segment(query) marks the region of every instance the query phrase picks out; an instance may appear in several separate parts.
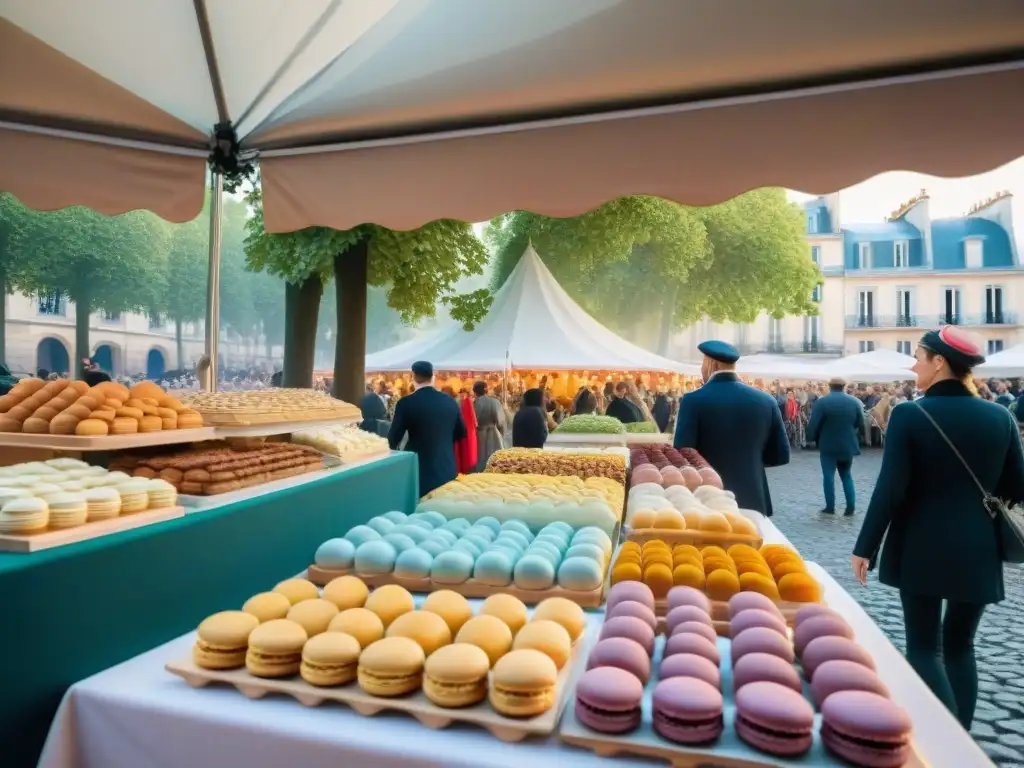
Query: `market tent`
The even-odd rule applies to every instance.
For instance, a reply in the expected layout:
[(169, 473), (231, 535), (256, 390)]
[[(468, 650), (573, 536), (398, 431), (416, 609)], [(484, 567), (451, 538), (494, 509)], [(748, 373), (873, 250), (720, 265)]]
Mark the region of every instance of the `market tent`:
[(1019, 344), (1002, 351), (988, 356), (986, 362), (974, 369), (974, 375), (980, 378), (1005, 377), (1024, 377), (1024, 344)]
[(737, 364), (737, 372), (744, 377), (767, 379), (794, 380), (814, 380), (817, 366), (815, 361), (788, 355), (770, 354), (756, 354), (741, 357)]
[(286, 232), (317, 224), (343, 229), (366, 221), (406, 229), (443, 216), (477, 222), (519, 207), (557, 216), (575, 215), (622, 194), (652, 194), (699, 206), (768, 184), (824, 194), (893, 168), (957, 177), (983, 172), (1024, 154), (1023, 7), (1007, 0), (942, 3), (925, 0), (832, 0), (811, 14), (802, 3), (686, 0), (302, 0), (88, 0), (0, 0), (0, 186), (34, 208), (49, 210), (80, 203), (109, 214), (145, 207), (174, 222), (193, 218), (202, 210), (205, 157), (216, 146), (218, 170), (231, 171), (241, 158), (260, 157), (266, 227)]
[(822, 372), (829, 377), (838, 377), (857, 382), (868, 383), (888, 382), (912, 379), (916, 377), (909, 369), (916, 362), (913, 357), (891, 350), (879, 349), (868, 352), (837, 359), (822, 367)]
[(365, 368), (369, 372), (407, 370), (417, 360), (430, 361), (437, 370), (490, 372), (508, 369), (551, 371), (671, 371), (693, 375), (699, 374), (700, 366), (678, 362), (651, 353), (622, 339), (596, 321), (575, 303), (557, 282), (529, 244), (523, 256), (504, 285), (495, 294), (492, 306), (485, 318), (470, 332), (456, 325), (425, 339), (417, 339), (367, 356)]

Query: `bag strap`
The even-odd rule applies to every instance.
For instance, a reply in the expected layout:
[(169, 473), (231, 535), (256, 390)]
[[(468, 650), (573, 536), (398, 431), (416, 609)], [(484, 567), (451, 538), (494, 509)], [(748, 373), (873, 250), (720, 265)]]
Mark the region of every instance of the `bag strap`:
[(981, 493), (983, 498), (986, 502), (991, 498), (991, 494), (986, 490), (962, 455), (944, 431), (935, 420), (921, 404), (912, 400), (914, 406), (929, 420), (935, 429), (943, 439), (963, 466)]

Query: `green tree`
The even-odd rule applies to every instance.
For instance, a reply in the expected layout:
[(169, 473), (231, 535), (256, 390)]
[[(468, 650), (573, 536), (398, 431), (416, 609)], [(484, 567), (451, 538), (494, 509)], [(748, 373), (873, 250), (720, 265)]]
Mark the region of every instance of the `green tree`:
[(27, 268), (30, 258), (26, 247), (25, 232), (29, 211), (10, 193), (0, 192), (0, 363), (6, 364), (5, 338), (6, 334), (6, 295), (15, 291), (31, 292), (37, 288), (30, 278), (30, 272)]
[(40, 290), (52, 291), (68, 297), (76, 305), (76, 365), (79, 376), (83, 372), (81, 359), (90, 356), (89, 325), (92, 312), (102, 310), (112, 313), (154, 310), (162, 305), (166, 292), (166, 263), (170, 232), (167, 224), (149, 212), (135, 211), (112, 217), (84, 208), (68, 208), (53, 213), (29, 212), (25, 232), (26, 252), (31, 260), (27, 265), (30, 283)]
[(416, 230), (399, 232), (368, 224), (344, 231), (316, 227), (288, 234), (268, 234), (263, 228), (261, 196), (257, 186), (248, 198), (254, 214), (248, 221), (246, 242), (250, 268), (278, 275), (287, 280), (284, 381), (291, 386), (310, 386), (323, 285), (333, 276), (337, 310), (334, 363), (334, 395), (356, 402), (364, 391), (368, 286), (387, 287), (387, 304), (409, 324), (434, 313), (439, 302), (448, 303), (468, 326), (480, 318), (476, 309), (487, 302), (454, 295), (455, 284), (466, 275), (481, 274), (487, 259), (486, 251), (467, 223), (450, 220), (433, 221)]
[(822, 277), (810, 260), (800, 209), (786, 200), (784, 190), (760, 189), (708, 208), (689, 208), (658, 198), (637, 196), (617, 199), (581, 216), (567, 219), (554, 219), (518, 210), (491, 221), (484, 235), (496, 256), (494, 288), (508, 278), (531, 239), (552, 273), (585, 309), (621, 332), (635, 331), (642, 325), (659, 327), (658, 352), (666, 353), (671, 332), (706, 316), (716, 321), (752, 322), (761, 311), (775, 315), (815, 313), (810, 292)]
[(184, 369), (187, 365), (184, 352), (183, 325), (204, 320), (206, 311), (209, 252), (209, 212), (208, 207), (197, 218), (189, 222), (170, 226), (169, 242), (166, 265), (165, 289), (159, 306), (160, 312), (173, 321), (175, 326), (176, 352), (176, 367)]

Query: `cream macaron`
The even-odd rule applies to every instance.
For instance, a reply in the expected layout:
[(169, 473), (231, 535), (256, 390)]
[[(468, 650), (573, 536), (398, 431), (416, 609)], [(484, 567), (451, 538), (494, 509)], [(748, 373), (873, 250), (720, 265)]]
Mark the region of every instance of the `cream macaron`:
[(139, 478), (122, 482), (115, 486), (121, 497), (122, 501), (121, 513), (126, 514), (140, 512), (146, 510), (149, 506), (149, 479)]
[(94, 521), (117, 517), (121, 511), (122, 502), (121, 497), (117, 489), (110, 487), (98, 487), (85, 490), (84, 495), (87, 506), (87, 521)]
[(76, 527), (84, 524), (87, 520), (87, 502), (83, 493), (62, 492), (57, 494), (51, 494), (47, 500), (49, 508), (49, 527), (56, 529)]
[(177, 490), (174, 485), (165, 480), (158, 478), (147, 480), (148, 509), (162, 509), (172, 507), (175, 505), (177, 498)]
[(5, 502), (0, 510), (0, 533), (18, 534), (35, 532), (43, 530), (47, 527), (49, 520), (49, 513), (46, 501), (33, 497), (11, 499)]
[(89, 466), (86, 462), (77, 459), (69, 458), (53, 458), (42, 463), (45, 465), (61, 471), (65, 471), (77, 469), (83, 469)]

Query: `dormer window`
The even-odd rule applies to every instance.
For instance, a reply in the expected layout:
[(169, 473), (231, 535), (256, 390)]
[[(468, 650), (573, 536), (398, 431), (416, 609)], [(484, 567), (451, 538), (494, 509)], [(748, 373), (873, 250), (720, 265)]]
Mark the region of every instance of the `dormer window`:
[(977, 238), (968, 238), (964, 243), (965, 265), (967, 269), (979, 269), (983, 267), (983, 249), (982, 240)]
[(894, 244), (894, 267), (899, 268), (904, 268), (909, 266), (909, 245), (908, 241), (896, 241)]
[(807, 218), (808, 233), (814, 234), (818, 232), (818, 211), (809, 211)]
[(871, 259), (872, 255), (870, 242), (858, 242), (857, 261), (857, 269), (871, 269)]

